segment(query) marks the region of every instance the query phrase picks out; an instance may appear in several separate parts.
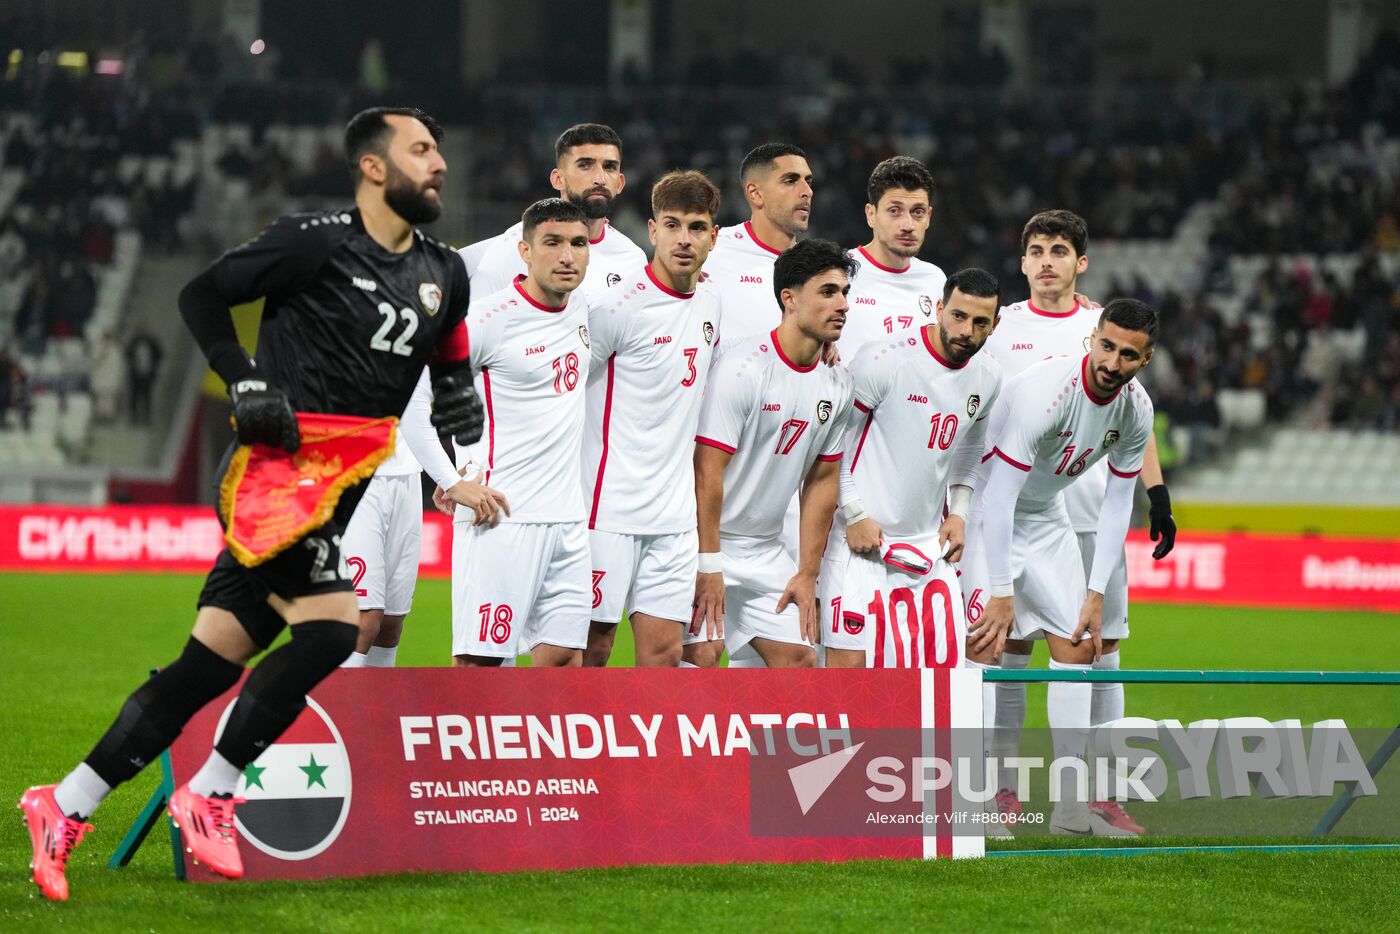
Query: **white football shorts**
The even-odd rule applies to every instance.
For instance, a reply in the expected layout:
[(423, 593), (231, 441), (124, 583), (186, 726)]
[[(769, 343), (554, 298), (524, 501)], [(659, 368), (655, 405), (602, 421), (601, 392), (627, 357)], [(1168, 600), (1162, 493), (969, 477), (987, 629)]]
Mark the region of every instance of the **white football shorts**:
[[(694, 530), (660, 535), (634, 535), (595, 530), (588, 532), (592, 561), (592, 620), (599, 623), (614, 624), (621, 620), (624, 610), (677, 621), (688, 629), (692, 616), (698, 560), (698, 535)], [(703, 641), (688, 637), (687, 642)]]
[(453, 655), (512, 658), (542, 643), (581, 650), (586, 644), (591, 607), (591, 561), (586, 523), (501, 523), (493, 528), (462, 521), (454, 523), (452, 562)]
[(341, 551), (351, 575), (360, 610), (382, 609), (388, 616), (402, 616), (410, 613), (419, 565), (423, 515), (422, 490), (418, 473), (386, 476), (375, 475), (371, 478), (342, 538)]
[[(1042, 511), (1016, 511), (1014, 518), (1011, 564), (1015, 594), (1015, 620), (1010, 638), (1021, 640), (1041, 639), (1046, 631), (1070, 640), (1077, 626), (1087, 587), (1078, 538), (1072, 528), (1062, 502)], [(966, 548), (960, 565), (962, 588), (967, 620), (974, 629), (988, 598), (988, 583), (980, 515), (969, 516)]]
[[(1102, 638), (1118, 640), (1127, 638), (1129, 634), (1128, 617), (1128, 590), (1124, 549), (1120, 548), (1120, 555), (1117, 566), (1109, 579), (1104, 596), (1102, 612)], [(1096, 532), (1077, 532), (1077, 536), (1086, 582), (1092, 571), (1096, 540)]]
[(781, 539), (722, 538), (721, 543), (722, 563), (726, 588), (724, 623), (726, 649), (731, 657), (749, 655), (744, 651), (755, 637), (802, 645), (807, 644), (802, 637), (799, 609), (794, 602), (778, 613), (775, 608), (788, 583), (796, 572), (796, 563)]

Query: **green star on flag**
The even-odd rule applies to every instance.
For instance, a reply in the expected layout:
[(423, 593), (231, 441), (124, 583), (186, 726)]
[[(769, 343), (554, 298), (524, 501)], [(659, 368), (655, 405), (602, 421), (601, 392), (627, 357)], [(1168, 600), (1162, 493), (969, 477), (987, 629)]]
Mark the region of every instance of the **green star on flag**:
[(324, 765), (318, 765), (316, 761), (313, 753), (310, 757), (309, 765), (299, 767), (308, 776), (308, 790), (316, 784), (320, 784), (323, 789), (327, 787), (323, 777), (323, 772), (329, 767)]
[(253, 763), (249, 763), (244, 769), (245, 787), (248, 788), (255, 786), (261, 789), (265, 790), (261, 780), (261, 774), (266, 771), (266, 767), (260, 767)]

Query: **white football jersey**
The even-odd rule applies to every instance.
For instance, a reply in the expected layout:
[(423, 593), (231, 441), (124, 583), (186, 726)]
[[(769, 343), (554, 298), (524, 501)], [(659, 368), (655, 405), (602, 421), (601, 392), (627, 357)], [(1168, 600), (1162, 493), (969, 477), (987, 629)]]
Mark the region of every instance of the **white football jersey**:
[[(578, 469), (585, 418), (585, 388), (591, 358), (585, 303), (573, 296), (562, 309), (552, 309), (533, 301), (518, 283), (471, 303), (469, 311), (472, 368), (486, 417), (481, 443), (472, 447), (471, 455), (483, 472), (482, 482), (506, 495), (512, 514), (501, 514), (501, 521), (542, 523), (583, 521), (587, 515)], [(469, 450), (457, 445), (458, 463), (463, 463)], [(458, 519), (471, 514), (459, 505)]]
[(408, 418), (409, 408), (426, 400), (431, 405), (431, 393), (427, 368), (421, 374), (410, 401), (397, 427), (394, 453), (375, 470), (375, 476), (397, 476), (418, 474), (422, 469), (409, 447), (404, 434), (404, 426)]
[(862, 246), (848, 253), (861, 265), (851, 282), (847, 320), (837, 344), (843, 359), (852, 359), (867, 345), (903, 331), (936, 321), (935, 312), (937, 303), (942, 297), (946, 276), (938, 266), (916, 258), (902, 271), (878, 264)]
[(734, 455), (725, 469), (720, 531), (722, 535), (775, 540), (781, 536), (787, 508), (815, 459), (839, 461), (852, 395), (850, 374), (841, 366), (826, 366), (819, 361), (802, 368), (784, 357), (774, 332), (732, 345), (716, 362), (704, 398), (696, 440)]
[[(573, 301), (583, 305), (621, 281), (622, 277), (647, 262), (646, 254), (621, 232), (605, 223), (602, 234), (595, 240), (590, 239), (588, 264), (583, 281), (575, 291)], [(528, 272), (519, 252), (523, 223), (517, 223), (492, 240), (491, 244), (480, 257), (478, 265), (470, 283), (473, 295), (487, 296), (509, 287), (517, 277)], [(471, 253), (478, 245), (474, 244), (460, 251), (470, 271)]]
[(984, 461), (996, 456), (1029, 474), (1017, 507), (1038, 511), (1050, 508), (1062, 490), (1100, 461), (1106, 461), (1108, 469), (1119, 476), (1135, 476), (1140, 470), (1153, 423), (1153, 407), (1144, 388), (1134, 379), (1122, 387), (1109, 399), (1103, 400), (1090, 396), (1087, 379), (1088, 355), (1058, 356), (1036, 364), (1005, 383), (1002, 402), (993, 412), (989, 423)]
[(703, 267), (709, 281), (716, 287), (725, 313), (727, 348), (755, 336), (766, 335), (781, 322), (781, 310), (773, 293), (772, 264), (781, 251), (764, 243), (754, 235), (750, 221), (742, 224), (720, 229), (716, 242)]
[[(856, 423), (862, 425), (856, 448), (845, 452), (845, 464), (865, 511), (880, 524), (887, 538), (922, 538), (936, 532), (943, 519), (944, 490), (960, 450), (965, 452), (962, 460), (976, 466), (982, 452), (984, 436), (1001, 386), (1000, 366), (979, 352), (959, 367), (952, 367), (930, 344), (925, 327), (908, 335), (867, 345), (851, 363)], [(969, 444), (977, 457), (967, 458)]]
[[(1089, 351), (1090, 336), (1097, 325), (1102, 310), (1078, 304), (1070, 312), (1056, 313), (1039, 310), (1029, 300), (1002, 307), (997, 327), (980, 352), (991, 355), (1001, 364), (1004, 376), (1008, 380), (1032, 365), (1053, 356), (1064, 355), (1077, 357)], [(1095, 532), (1108, 480), (1107, 464), (1100, 463), (1088, 469), (1082, 479), (1065, 489), (1064, 496), (1074, 530)]]
[(458, 250), (458, 254), (462, 259), (467, 270), (469, 280), (475, 280), (482, 259), (490, 250), (505, 234), (499, 234), (473, 243)]
[(632, 535), (655, 535), (692, 531), (696, 525), (693, 460), (693, 444), (712, 356), (719, 338), (720, 312), (718, 294), (704, 281), (692, 293), (679, 293), (659, 283), (648, 264), (595, 301), (589, 311), (590, 336), (596, 361), (587, 384), (587, 426), (583, 444), (582, 481), (590, 507), (589, 528)]

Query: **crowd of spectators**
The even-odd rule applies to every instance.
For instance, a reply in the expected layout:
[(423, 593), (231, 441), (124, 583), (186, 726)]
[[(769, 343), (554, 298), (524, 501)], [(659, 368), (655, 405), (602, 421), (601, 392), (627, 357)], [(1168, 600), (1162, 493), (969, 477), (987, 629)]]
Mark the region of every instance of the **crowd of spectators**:
[[(677, 165), (705, 170), (726, 193), (720, 221), (733, 224), (746, 215), (736, 171), (743, 154), (760, 140), (793, 140), (806, 148), (817, 177), (812, 232), (850, 245), (865, 240), (864, 182), (872, 165), (897, 152), (925, 159), (936, 176), (935, 220), (924, 255), (948, 269), (980, 264), (1000, 274), (1010, 300), (1025, 296), (1018, 261), (1020, 225), (1035, 210), (1068, 205), (1087, 217), (1093, 241), (1170, 238), (1189, 207), (1206, 199), (1221, 201), (1201, 281), (1160, 295), (1132, 280), (1114, 286), (1158, 302), (1168, 323), (1157, 380), (1163, 411), (1183, 424), (1208, 425), (1219, 417), (1214, 393), (1226, 387), (1263, 389), (1272, 418), (1303, 411), (1316, 422), (1394, 428), (1400, 399), (1400, 285), (1374, 257), (1400, 251), (1400, 40), (1387, 32), (1348, 85), (1260, 97), (1196, 73), (1172, 87), (1094, 93), (1069, 85), (1027, 101), (1008, 88), (996, 49), (984, 48), (955, 72), (976, 78), (950, 84), (948, 70), (895, 67), (903, 83), (878, 87), (839, 59), (784, 57), (759, 62), (740, 54), (701, 65), (712, 81), (592, 84), (549, 94), (505, 80), (457, 96), (447, 117), (472, 129), (472, 161), (454, 172), (454, 190), (471, 201), (469, 238), (493, 234), (521, 205), (544, 194), (552, 141), (560, 127), (582, 118), (610, 122), (623, 136), (629, 185), (614, 218), (623, 229), (642, 230), (650, 180)], [(120, 155), (168, 153), (176, 138), (196, 138), (208, 124), (242, 123), (252, 130), (246, 141), (232, 141), (215, 163), (221, 177), (243, 181), (261, 222), (297, 203), (346, 197), (343, 161), (333, 145), (322, 146), (309, 165), (295, 165), (266, 132), (275, 123), (324, 123), (391, 86), (383, 50), (366, 46), (359, 87), (282, 86), (246, 73), (246, 59), (205, 51), (152, 50), (140, 68), (145, 80), (64, 77), (57, 69), (25, 71), (17, 81), (0, 82), (0, 105), (32, 117), (4, 143), (3, 165), (24, 169), (25, 183), (8, 214), (0, 213), (0, 277), (27, 283), (12, 326), (12, 345), (28, 354), (56, 335), (80, 334), (92, 310), (94, 270), (110, 259), (114, 230), (139, 228), (150, 246), (176, 247), (183, 228), (172, 220), (197, 208), (200, 178), (123, 178)], [(1232, 280), (1230, 256), (1349, 253), (1368, 253), (1352, 280), (1275, 261), (1253, 283)], [(1246, 316), (1226, 321), (1213, 297), (1230, 290), (1246, 292)], [(228, 245), (241, 231), (212, 231), (207, 247)], [(763, 87), (763, 107), (737, 81)]]

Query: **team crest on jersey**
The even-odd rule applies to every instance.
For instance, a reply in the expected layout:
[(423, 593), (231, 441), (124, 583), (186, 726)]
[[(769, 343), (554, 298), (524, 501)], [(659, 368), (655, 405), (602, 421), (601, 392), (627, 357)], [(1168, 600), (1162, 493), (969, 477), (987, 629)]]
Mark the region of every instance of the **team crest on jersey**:
[(970, 418), (975, 418), (976, 414), (980, 407), (981, 401), (979, 394), (973, 394), (968, 397), (966, 408), (967, 413)]
[(442, 291), (436, 283), (421, 283), (418, 289), (419, 298), (425, 310), (430, 317), (435, 315), (441, 307)]
[(702, 331), (704, 339), (708, 345), (712, 344), (714, 333), (714, 327), (710, 321), (703, 322)]
[(934, 310), (934, 303), (929, 295), (920, 295), (918, 300), (919, 308), (926, 317), (930, 317)]
[(608, 273), (606, 277), (606, 284), (610, 287), (620, 283), (621, 279), (621, 275), (614, 273)]
[(587, 326), (581, 324), (578, 329), (578, 333), (582, 343), (585, 348), (591, 348)]
[(1083, 341), (1083, 345), (1086, 352), (1090, 351), (1092, 347), (1091, 336), (1086, 336)]
[(1108, 430), (1103, 438), (1102, 447), (1104, 450), (1117, 443), (1120, 438), (1120, 433), (1116, 430)]
[(822, 400), (817, 403), (816, 411), (819, 423), (824, 424), (829, 420), (832, 409), (832, 402), (828, 400)]

